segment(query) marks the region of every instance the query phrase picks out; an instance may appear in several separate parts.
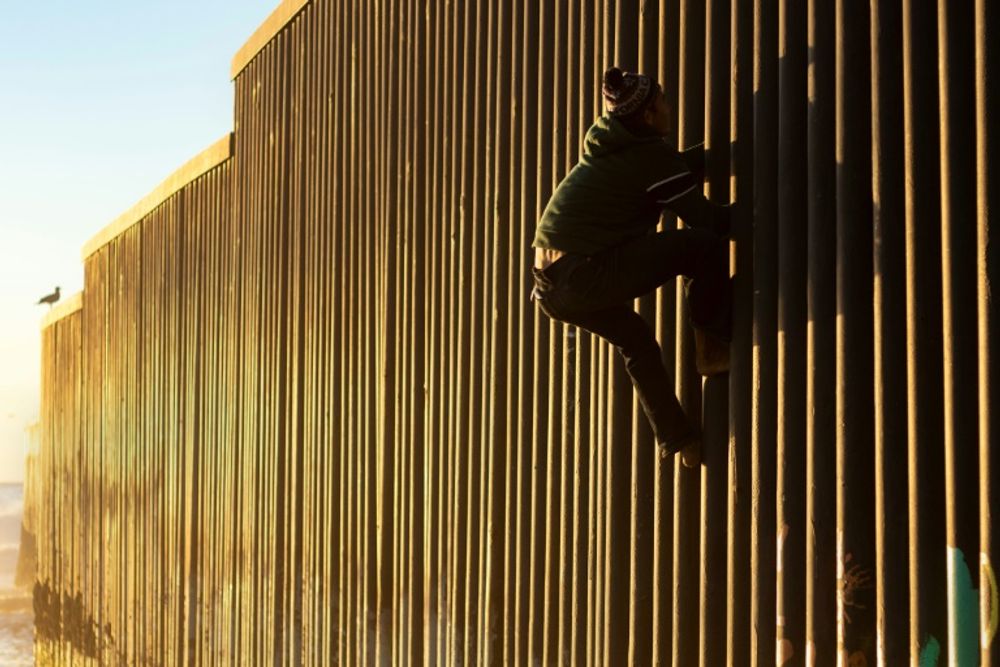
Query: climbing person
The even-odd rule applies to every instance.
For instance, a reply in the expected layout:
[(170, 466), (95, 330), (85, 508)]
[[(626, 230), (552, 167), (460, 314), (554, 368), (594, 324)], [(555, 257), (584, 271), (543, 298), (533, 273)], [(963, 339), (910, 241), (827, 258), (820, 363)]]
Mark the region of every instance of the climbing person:
[[(698, 373), (707, 376), (728, 372), (732, 305), (728, 258), (731, 207), (708, 202), (702, 191), (705, 155), (702, 147), (679, 153), (666, 139), (671, 126), (670, 110), (660, 86), (649, 76), (610, 68), (605, 72), (602, 89), (606, 112), (587, 131), (582, 158), (554, 191), (535, 230), (532, 299), (549, 318), (583, 328), (609, 341), (620, 352), (663, 457), (681, 451), (684, 466), (695, 467), (701, 462), (701, 434), (697, 421), (686, 416), (676, 396), (652, 327), (633, 309), (633, 299), (650, 293), (678, 276), (686, 277), (686, 297), (694, 330)], [(664, 208), (679, 216), (685, 228), (655, 231)]]

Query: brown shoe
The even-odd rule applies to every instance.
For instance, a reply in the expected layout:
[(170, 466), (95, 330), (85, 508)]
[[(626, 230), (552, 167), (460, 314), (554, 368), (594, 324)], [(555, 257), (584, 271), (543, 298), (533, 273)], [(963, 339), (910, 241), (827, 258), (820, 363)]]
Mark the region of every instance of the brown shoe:
[(692, 437), (681, 449), (681, 460), (684, 466), (688, 468), (696, 468), (702, 463), (702, 443), (700, 438), (696, 437)]
[(674, 448), (670, 449), (665, 445), (658, 445), (661, 458), (665, 459), (669, 456), (676, 453), (680, 453), (682, 464), (688, 468), (695, 468), (700, 465), (702, 458), (702, 446), (701, 439), (695, 435), (690, 435), (680, 442)]
[(694, 329), (695, 339), (696, 363), (697, 372), (704, 377), (722, 374), (729, 372), (730, 364), (729, 343), (699, 329)]

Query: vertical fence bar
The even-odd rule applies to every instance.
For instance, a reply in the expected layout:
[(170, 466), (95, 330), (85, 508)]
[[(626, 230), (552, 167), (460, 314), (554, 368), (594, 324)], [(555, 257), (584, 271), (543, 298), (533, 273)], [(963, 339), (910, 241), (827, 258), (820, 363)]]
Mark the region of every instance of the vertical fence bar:
[(806, 161), (806, 70), (805, 7), (795, 1), (781, 0), (779, 4), (778, 95), (778, 251), (778, 356), (777, 376), (776, 565), (776, 664), (781, 665), (802, 655), (805, 649), (805, 484), (806, 457), (802, 445), (806, 435), (806, 310), (807, 228), (801, 223), (807, 213), (806, 184), (801, 166)]
[(906, 349), (900, 342), (906, 339), (906, 303), (898, 297), (905, 291), (905, 238), (903, 127), (897, 120), (902, 114), (902, 57), (901, 8), (895, 3), (878, 0), (871, 3), (871, 50), (873, 253), (875, 384), (874, 389), (875, 423), (876, 617), (879, 664), (903, 664), (909, 652), (909, 605), (906, 562), (908, 553), (907, 522), (908, 511), (906, 470), (897, 463), (906, 457), (907, 428), (906, 373)]
[[(630, 594), (629, 609), (630, 616), (628, 664), (647, 665), (652, 662), (652, 645), (655, 634), (653, 623), (654, 569), (652, 565), (654, 532), (652, 505), (655, 467), (649, 464), (660, 459), (656, 456), (652, 431), (637, 396), (633, 391), (632, 402), (632, 431), (630, 459), (630, 519), (631, 545), (629, 561), (630, 581)], [(663, 80), (657, 76), (658, 8), (655, 2), (636, 3), (619, 1), (616, 16), (621, 30), (634, 33), (637, 41), (621, 40), (628, 45), (627, 51), (638, 72), (651, 76), (663, 88)], [(657, 292), (637, 300), (637, 310), (650, 326), (655, 326)], [(618, 63), (624, 62), (619, 56)]]
[[(531, 581), (531, 522), (528, 512), (532, 506), (532, 463), (538, 425), (534, 411), (536, 391), (533, 334), (537, 331), (539, 317), (534, 304), (524, 302), (531, 289), (530, 272), (522, 267), (518, 283), (521, 299), (518, 350), (519, 365), (516, 494), (515, 581)], [(523, 115), (520, 139), (521, 161), (518, 179), (521, 194), (519, 214), (520, 249), (523, 263), (528, 264), (534, 260), (528, 254), (539, 209), (536, 193), (539, 188), (538, 174), (539, 156), (539, 98), (545, 94), (535, 64), (536, 55), (545, 53), (538, 50), (542, 11), (538, 3), (522, 3), (522, 41), (520, 62), (521, 82), (520, 96)], [(522, 662), (530, 659), (532, 642), (531, 631), (534, 612), (532, 590), (514, 585), (514, 625), (510, 660)]]
[(399, 601), (393, 593), (399, 582), (395, 565), (400, 554), (400, 546), (395, 528), (401, 514), (396, 502), (399, 496), (398, 465), (405, 455), (405, 442), (399, 435), (401, 412), (399, 387), (403, 353), (398, 344), (404, 325), (402, 310), (404, 300), (400, 266), (404, 263), (403, 232), (406, 210), (398, 203), (403, 197), (399, 180), (394, 173), (400, 162), (392, 154), (402, 142), (398, 121), (401, 115), (382, 112), (380, 110), (400, 108), (404, 103), (400, 90), (400, 74), (402, 66), (398, 49), (400, 14), (398, 3), (394, 0), (379, 5), (377, 61), (379, 69), (376, 79), (385, 83), (376, 87), (376, 109), (380, 133), (377, 137), (376, 152), (381, 162), (376, 207), (380, 231), (381, 266), (380, 321), (377, 330), (382, 331), (377, 402), (380, 422), (379, 447), (376, 475), (378, 490), (375, 519), (379, 530), (377, 565), (377, 627), (375, 658), (377, 665), (393, 660), (396, 628), (393, 612)]
[[(604, 509), (606, 497), (602, 483), (606, 456), (608, 402), (607, 404), (609, 346), (597, 337), (592, 338), (592, 352), (597, 361), (592, 384), (592, 403), (596, 406), (594, 422), (592, 428), (592, 445), (589, 452), (592, 459), (588, 487), (591, 500), (589, 508), (593, 523), (588, 542), (588, 575), (591, 580), (599, 583), (591, 586), (588, 597), (591, 613), (588, 629), (588, 644), (587, 661), (592, 663), (602, 659), (603, 634), (602, 630), (605, 618), (603, 581), (604, 577), (603, 541), (605, 533)], [(595, 92), (601, 90), (602, 74), (609, 63), (607, 31), (609, 20), (607, 0), (594, 0), (595, 31), (594, 44), (594, 58), (597, 65), (594, 80)], [(599, 115), (604, 108), (603, 96), (595, 94), (595, 115)]]
[(859, 85), (864, 88), (869, 76), (868, 15), (855, 4), (838, 1), (836, 11), (836, 177), (837, 213), (836, 217), (837, 297), (836, 353), (837, 561), (837, 620), (839, 661), (876, 662), (874, 571), (875, 552), (873, 426), (871, 378), (873, 374), (871, 336), (873, 321), (872, 298), (872, 219), (871, 152), (869, 147), (871, 107), (867, 98), (852, 93)]
[[(581, 625), (572, 630), (571, 660), (593, 660), (599, 640), (596, 629), (597, 620), (602, 612), (597, 605), (601, 589), (590, 583), (599, 579), (598, 537), (602, 528), (600, 516), (596, 509), (601, 495), (597, 487), (604, 431), (600, 416), (606, 408), (601, 398), (605, 384), (603, 376), (606, 350), (600, 337), (578, 328), (575, 344), (577, 348), (578, 379), (576, 385), (578, 404), (575, 422), (574, 465), (576, 518), (574, 522), (574, 545), (579, 551), (575, 557), (574, 588), (574, 616), (581, 618)], [(604, 63), (599, 36), (603, 30), (601, 0), (583, 0), (579, 12), (581, 34), (578, 47), (581, 66), (577, 95), (579, 135), (569, 157), (575, 159), (583, 155), (586, 134), (595, 119), (601, 115), (604, 105), (601, 87), (595, 82), (603, 80)]]
[[(725, 659), (725, 646), (715, 638), (723, 636), (726, 625), (726, 595), (727, 551), (726, 547), (729, 422), (729, 397), (728, 376), (717, 376), (704, 379), (702, 418), (704, 461), (700, 469), (701, 479), (700, 509), (701, 513), (699, 616), (699, 661), (702, 666), (721, 664)], [(705, 75), (704, 97), (705, 111), (703, 125), (706, 154), (707, 197), (718, 203), (729, 203), (731, 166), (729, 151), (730, 137), (730, 8), (728, 0), (712, 0), (706, 5), (705, 24)]]
[[(651, 663), (665, 665), (671, 660), (673, 608), (673, 533), (672, 529), (673, 505), (674, 457), (656, 457), (653, 483), (653, 527), (652, 578), (653, 582)], [(665, 99), (672, 115), (677, 113), (679, 66), (676, 54), (679, 42), (679, 2), (675, 0), (661, 0), (658, 8), (657, 79), (662, 86)], [(674, 369), (676, 290), (667, 287), (656, 291), (655, 334), (661, 349), (661, 357), (666, 369)], [(673, 229), (677, 224), (673, 216), (663, 215), (657, 230)], [(667, 139), (676, 145), (676, 124)]]
[[(424, 94), (424, 114), (430, 127), (423, 163), (416, 167), (426, 174), (428, 188), (424, 220), (439, 222), (427, 226), (424, 296), (421, 302), (426, 311), (424, 364), (425, 374), (423, 393), (426, 402), (424, 440), (427, 444), (421, 482), (425, 490), (421, 508), (424, 516), (423, 549), (422, 583), (419, 589), (422, 593), (421, 611), (423, 622), (417, 630), (422, 636), (422, 661), (428, 664), (438, 659), (439, 610), (437, 589), (440, 577), (437, 568), (444, 556), (439, 547), (443, 527), (439, 512), (441, 493), (442, 429), (439, 410), (443, 402), (444, 388), (441, 376), (442, 360), (436, 353), (442, 337), (441, 322), (437, 314), (443, 310), (440, 269), (444, 263), (441, 255), (442, 239), (443, 184), (441, 178), (444, 155), (442, 149), (445, 112), (438, 95)], [(430, 90), (442, 90), (445, 86), (443, 71), (442, 10), (436, 5), (427, 14), (425, 58), (428, 66), (426, 82)]]
[[(526, 117), (531, 112), (524, 94), (529, 78), (523, 59), (525, 37), (527, 10), (523, 3), (512, 3), (510, 21), (510, 41), (506, 47), (501, 44), (501, 55), (506, 48), (510, 52), (509, 72), (511, 77), (509, 93), (511, 125), (509, 129), (509, 194), (508, 211), (510, 230), (508, 252), (510, 289), (509, 302), (508, 418), (509, 423), (505, 464), (504, 522), (505, 544), (503, 568), (503, 633), (500, 660), (508, 664), (517, 657), (517, 641), (521, 617), (518, 603), (521, 588), (515, 582), (519, 572), (521, 535), (519, 531), (521, 508), (521, 468), (519, 464), (524, 454), (523, 389), (525, 385), (525, 324), (528, 318), (526, 291), (531, 289), (527, 283), (526, 250), (528, 245), (523, 191), (524, 175), (516, 146), (522, 142), (527, 128)], [(497, 94), (497, 105), (507, 103), (503, 95)]]
[[(572, 653), (574, 608), (573, 603), (578, 591), (577, 576), (578, 565), (585, 564), (584, 556), (586, 552), (575, 548), (577, 538), (580, 533), (577, 520), (585, 515), (576, 513), (579, 486), (574, 482), (579, 469), (580, 427), (587, 419), (580, 414), (588, 409), (586, 403), (580, 400), (580, 378), (588, 372), (582, 364), (581, 345), (587, 333), (575, 327), (566, 327), (564, 333), (564, 352), (563, 373), (565, 390), (561, 444), (559, 549), (558, 639), (556, 653), (559, 660), (566, 661)], [(579, 153), (579, 100), (581, 83), (588, 79), (581, 70), (580, 17), (582, 3), (575, 2), (568, 5), (565, 19), (566, 49), (565, 76), (561, 84), (565, 92), (562, 119), (564, 130), (564, 142), (562, 175), (566, 175), (575, 164)]]
[(430, 12), (417, 13), (417, 3), (408, 2), (409, 26), (406, 39), (413, 42), (413, 74), (407, 82), (409, 103), (415, 112), (414, 126), (409, 129), (412, 157), (407, 163), (407, 181), (412, 190), (412, 213), (408, 231), (411, 247), (407, 260), (406, 275), (409, 282), (407, 293), (411, 316), (409, 327), (414, 344), (409, 349), (409, 384), (404, 388), (409, 402), (409, 431), (406, 445), (411, 454), (405, 472), (409, 480), (409, 514), (405, 533), (409, 555), (405, 563), (404, 586), (402, 590), (406, 615), (403, 620), (404, 645), (400, 663), (417, 662), (423, 654), (423, 629), (427, 623), (420, 593), (424, 590), (421, 577), (425, 569), (425, 537), (429, 516), (425, 506), (428, 451), (423, 446), (429, 404), (427, 393), (429, 375), (424, 354), (429, 339), (426, 335), (427, 315), (423, 290), (429, 275), (425, 260), (431, 234), (429, 225), (420, 225), (421, 221), (429, 219), (427, 212), (431, 182), (425, 129), (430, 123), (427, 113), (427, 82), (430, 78), (427, 51), (430, 40)]
[[(603, 454), (606, 458), (601, 492), (605, 494), (604, 520), (606, 524), (604, 551), (604, 630), (603, 649), (605, 663), (620, 659), (628, 660), (635, 620), (630, 612), (631, 586), (621, 586), (618, 573), (630, 570), (630, 553), (635, 547), (631, 527), (632, 521), (631, 462), (635, 446), (632, 431), (633, 388), (619, 354), (615, 353), (609, 363), (608, 437)], [(615, 64), (625, 70), (634, 71), (638, 70), (638, 23), (639, 9), (637, 0), (606, 0), (606, 15), (604, 27), (605, 44), (611, 46), (605, 54), (608, 66)]]
[(727, 642), (726, 665), (733, 667), (750, 664), (751, 570), (751, 433), (754, 279), (753, 224), (754, 170), (753, 29), (753, 4), (746, 2), (731, 2), (730, 35), (730, 52), (732, 83), (730, 91), (729, 158), (731, 166), (730, 197), (733, 202), (732, 233), (735, 244), (732, 253), (734, 307), (729, 384), (729, 428), (727, 582)]
[(948, 613), (947, 658), (950, 665), (976, 664), (979, 656), (975, 617), (978, 613), (972, 575), (978, 543), (977, 498), (973, 489), (978, 486), (977, 454), (964, 443), (975, 442), (978, 429), (978, 408), (976, 399), (977, 355), (972, 341), (976, 338), (976, 286), (972, 268), (975, 264), (975, 230), (964, 222), (975, 217), (974, 18), (971, 3), (937, 3), (938, 31), (938, 78), (940, 158), (941, 235), (943, 331), (944, 457), (947, 548), (946, 557)]
[(1000, 70), (1000, 49), (995, 42), (1000, 30), (1000, 13), (994, 3), (978, 0), (975, 4), (976, 143), (977, 189), (977, 256), (979, 379), (979, 422), (980, 610), (980, 636), (981, 664), (990, 667), (1000, 666), (1000, 645), (996, 640), (1000, 603), (994, 564), (1000, 559), (997, 496), (996, 484), (1000, 484), (1000, 458), (998, 412), (995, 408), (1000, 354), (997, 349), (1000, 336), (996, 336), (997, 308), (991, 290), (1000, 275), (1000, 257), (992, 237), (992, 224), (996, 222), (1000, 196), (1000, 177), (990, 163), (990, 155), (996, 156), (1000, 147), (1000, 120), (995, 112), (989, 113), (999, 100), (997, 74)]
[[(550, 383), (554, 375), (551, 365), (556, 361), (556, 323), (538, 315), (536, 310), (534, 321), (534, 432), (532, 441), (530, 479), (531, 524), (529, 528), (530, 540), (530, 559), (528, 603), (529, 611), (527, 627), (528, 639), (525, 660), (542, 660), (544, 648), (545, 604), (546, 583), (544, 579), (545, 563), (545, 494), (544, 481), (547, 477), (547, 453), (551, 430), (549, 425), (554, 389)], [(555, 29), (555, 4), (550, 0), (544, 0), (539, 8), (538, 30), (539, 38), (536, 49), (538, 54), (536, 76), (537, 88), (536, 199), (533, 220), (539, 219), (552, 189), (553, 112), (551, 91), (554, 85), (555, 62), (554, 41), (550, 37)]]
[[(565, 620), (567, 634), (564, 658), (571, 663), (583, 661), (587, 651), (587, 639), (591, 610), (588, 604), (589, 581), (588, 576), (590, 562), (588, 548), (592, 518), (588, 510), (591, 498), (588, 485), (592, 461), (589, 453), (592, 446), (593, 418), (596, 408), (591, 399), (594, 380), (593, 335), (579, 328), (575, 333), (575, 355), (576, 375), (574, 385), (574, 408), (572, 428), (572, 468), (569, 472), (572, 486), (569, 515), (569, 541), (567, 558), (571, 567), (568, 616)], [(569, 94), (576, 100), (575, 118), (567, 120), (576, 127), (575, 140), (570, 145), (571, 160), (579, 155), (583, 144), (583, 135), (591, 120), (589, 100), (593, 97), (588, 74), (597, 69), (593, 60), (593, 0), (582, 0), (576, 10), (576, 25), (570, 28), (578, 31), (576, 45), (579, 75), (567, 83), (578, 88)]]
[(472, 89), (477, 92), (469, 97), (473, 104), (472, 147), (472, 179), (466, 199), (469, 216), (464, 224), (471, 228), (472, 236), (470, 240), (472, 297), (470, 305), (471, 330), (468, 344), (471, 382), (469, 399), (471, 415), (467, 440), (470, 444), (468, 488), (469, 524), (467, 538), (469, 549), (467, 601), (467, 628), (471, 636), (467, 639), (464, 658), (465, 664), (470, 664), (479, 650), (477, 630), (478, 600), (481, 593), (480, 579), (482, 534), (480, 509), (483, 505), (482, 470), (486, 441), (484, 435), (484, 401), (487, 377), (483, 370), (488, 344), (489, 326), (483, 321), (482, 308), (486, 292), (482, 287), (488, 284), (485, 272), (485, 245), (491, 236), (489, 222), (484, 215), (485, 193), (489, 190), (491, 173), (488, 167), (490, 141), (486, 131), (492, 98), (488, 83), (492, 22), (492, 2), (477, 0), (474, 41), (469, 41), (475, 53), (472, 63), (475, 68)]
[(755, 0), (754, 10), (754, 274), (753, 335), (752, 462), (751, 592), (751, 666), (756, 667), (775, 665), (775, 610), (776, 592), (774, 576), (776, 551), (774, 498), (773, 493), (777, 422), (777, 323), (778, 313), (777, 178), (778, 156), (775, 139), (778, 135), (777, 0)]
[(835, 568), (836, 480), (830, 472), (836, 469), (836, 284), (836, 217), (838, 206), (835, 194), (834, 132), (835, 114), (835, 45), (846, 37), (834, 31), (834, 1), (812, 0), (807, 8), (807, 187), (808, 191), (807, 260), (807, 341), (806, 434), (805, 637), (805, 659), (821, 664), (833, 664), (836, 648), (836, 572)]
[[(699, 477), (680, 464), (679, 456), (674, 456), (674, 508), (673, 578), (672, 660), (675, 667), (696, 664), (699, 660), (699, 623), (694, 610), (698, 607), (700, 578), (699, 529), (695, 507), (699, 507)], [(678, 148), (682, 150), (702, 143), (704, 136), (704, 100), (705, 6), (701, 3), (681, 0), (679, 18), (680, 25), (678, 103)], [(675, 380), (680, 401), (685, 413), (696, 424), (702, 412), (701, 380), (693, 365), (693, 335), (688, 326), (689, 316), (681, 281), (677, 281), (676, 291), (675, 348)]]
[[(539, 491), (544, 496), (543, 521), (541, 527), (544, 556), (542, 574), (542, 614), (541, 659), (543, 664), (553, 664), (559, 651), (560, 613), (559, 597), (562, 589), (560, 576), (559, 537), (563, 519), (561, 512), (561, 472), (565, 466), (561, 457), (566, 448), (566, 438), (569, 425), (568, 409), (572, 401), (568, 377), (570, 373), (569, 346), (569, 326), (550, 319), (549, 324), (549, 348), (547, 444), (543, 461), (544, 476), (539, 477), (544, 488)], [(540, 155), (540, 159), (550, 162), (550, 180), (547, 184), (547, 193), (552, 192), (566, 174), (566, 118), (568, 47), (568, 3), (556, 1), (549, 36), (552, 43), (553, 57), (549, 97), (551, 102), (549, 127), (552, 137), (548, 155)]]
[[(349, 76), (354, 69), (353, 54), (356, 24), (349, 0), (340, 2), (339, 15), (344, 31), (338, 60), (342, 63), (341, 77), (352, 82), (340, 101), (338, 131), (347, 137), (343, 145), (338, 164), (345, 187), (343, 200), (339, 204), (342, 251), (340, 273), (342, 296), (339, 309), (343, 330), (339, 355), (342, 373), (336, 390), (340, 397), (339, 409), (345, 416), (338, 434), (343, 446), (340, 452), (341, 482), (346, 479), (356, 479), (354, 472), (354, 448), (351, 436), (354, 424), (353, 396), (350, 381), (357, 378), (352, 356), (354, 335), (354, 265), (356, 261), (354, 224), (348, 224), (353, 218), (357, 194), (360, 190), (355, 182), (354, 169), (357, 135), (351, 131), (353, 123), (356, 77)], [(352, 582), (355, 570), (354, 537), (354, 486), (340, 482), (339, 487), (341, 560), (338, 591), (337, 657), (341, 664), (349, 664), (352, 657), (353, 641), (350, 633), (354, 617), (353, 589)]]
[[(394, 302), (389, 305), (388, 317), (394, 318), (396, 335), (390, 337), (395, 362), (385, 370), (393, 376), (391, 396), (387, 390), (384, 399), (393, 416), (386, 434), (386, 459), (392, 459), (390, 501), (392, 506), (391, 591), (385, 613), (390, 618), (386, 641), (392, 662), (398, 664), (406, 650), (407, 638), (413, 634), (407, 628), (409, 605), (405, 593), (408, 583), (408, 564), (412, 542), (408, 534), (410, 506), (408, 499), (411, 483), (408, 475), (413, 455), (409, 435), (412, 419), (408, 389), (414, 384), (409, 374), (414, 337), (409, 289), (411, 270), (410, 254), (412, 250), (412, 189), (407, 167), (414, 159), (410, 137), (410, 123), (390, 115), (388, 137), (384, 150), (387, 154), (386, 177), (389, 191), (395, 189), (396, 211), (385, 205), (384, 214), (389, 231), (395, 224), (395, 231), (387, 240), (390, 256), (394, 254), (394, 282), (386, 288), (395, 294)], [(392, 86), (389, 93), (398, 107), (408, 109), (411, 120), (417, 113), (410, 94), (410, 85), (414, 78), (412, 60), (419, 47), (412, 35), (408, 0), (400, 0), (390, 6), (391, 17), (388, 38), (392, 55), (387, 65)]]
[[(653, 550), (652, 554), (653, 580), (651, 663), (659, 665), (667, 665), (671, 657), (673, 609), (673, 565), (672, 540), (674, 457), (661, 458), (657, 456), (653, 484)], [(658, 13), (657, 66), (657, 79), (660, 83), (671, 114), (677, 114), (678, 80), (679, 10), (679, 0), (660, 0)], [(655, 335), (661, 349), (661, 355), (665, 368), (674, 369), (676, 289), (665, 288), (656, 291)], [(670, 229), (677, 225), (673, 216), (666, 215), (661, 217), (659, 230)], [(667, 139), (676, 145), (676, 125)]]
[(453, 331), (451, 327), (454, 319), (451, 309), (453, 302), (452, 293), (453, 257), (452, 240), (454, 236), (454, 168), (457, 142), (448, 141), (446, 137), (457, 136), (456, 98), (453, 86), (456, 81), (455, 68), (455, 7), (448, 13), (443, 12), (444, 53), (442, 60), (442, 81), (444, 125), (442, 129), (444, 163), (440, 176), (442, 195), (440, 207), (442, 219), (446, 221), (442, 227), (440, 239), (440, 283), (441, 312), (438, 357), (441, 361), (440, 381), (441, 395), (438, 417), (440, 423), (441, 443), (439, 447), (441, 488), (439, 493), (438, 514), (440, 532), (438, 548), (441, 556), (437, 571), (436, 588), (433, 593), (437, 596), (437, 627), (436, 650), (442, 662), (447, 660), (447, 638), (450, 631), (447, 581), (451, 558), (450, 537), (451, 452), (449, 446), (453, 436), (450, 415), (453, 386), (450, 382), (452, 360), (451, 347)]
[(937, 99), (931, 78), (922, 74), (935, 68), (936, 42), (934, 6), (906, 1), (903, 6), (903, 58), (906, 196), (906, 252), (908, 419), (908, 461), (910, 516), (910, 661), (915, 665), (922, 655), (928, 660), (945, 652), (947, 599), (946, 594), (944, 472), (941, 314), (940, 231), (938, 220), (940, 201), (937, 131)]
[(514, 392), (515, 326), (518, 305), (523, 299), (521, 291), (512, 288), (512, 275), (520, 260), (517, 226), (513, 223), (516, 204), (513, 185), (515, 173), (511, 138), (517, 135), (520, 107), (509, 102), (518, 93), (519, 81), (515, 77), (512, 59), (518, 33), (513, 32), (512, 6), (505, 5), (498, 8), (493, 96), (495, 125), (493, 138), (494, 158), (493, 170), (494, 194), (487, 202), (487, 214), (493, 217), (492, 310), (492, 343), (490, 359), (493, 388), (491, 423), (487, 450), (490, 456), (487, 477), (490, 485), (489, 514), (486, 530), (488, 542), (487, 562), (488, 592), (485, 598), (486, 618), (484, 623), (483, 660), (487, 665), (503, 662), (507, 637), (510, 627), (505, 608), (505, 586), (509, 549), (508, 541), (513, 542), (512, 531), (507, 530), (512, 476), (512, 456), (517, 427), (511, 420), (517, 411)]

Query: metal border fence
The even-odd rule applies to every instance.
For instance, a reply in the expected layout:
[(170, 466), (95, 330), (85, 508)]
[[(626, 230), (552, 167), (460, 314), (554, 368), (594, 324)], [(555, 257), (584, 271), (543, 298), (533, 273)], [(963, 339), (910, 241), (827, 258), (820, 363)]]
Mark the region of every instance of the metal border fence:
[[(300, 0), (284, 2), (234, 59), (235, 129), (86, 246), (83, 303), (44, 322), (41, 443), (31, 501), (38, 507), (37, 654), (49, 661), (103, 664), (359, 664), (997, 665), (997, 520), (997, 313), (991, 285), (1000, 270), (992, 229), (1000, 196), (997, 169), (1000, 10), (990, 2), (794, 0), (478, 0), (466, 2)], [(706, 381), (697, 376), (680, 286), (637, 300), (636, 309), (654, 325), (686, 411), (702, 416), (706, 463), (696, 472), (659, 458), (616, 351), (587, 332), (548, 321), (529, 303), (531, 237), (548, 196), (579, 157), (583, 134), (600, 111), (600, 73), (612, 64), (653, 74), (669, 96), (680, 149), (704, 141), (709, 152), (706, 195), (737, 207), (731, 266), (737, 296), (732, 371)]]

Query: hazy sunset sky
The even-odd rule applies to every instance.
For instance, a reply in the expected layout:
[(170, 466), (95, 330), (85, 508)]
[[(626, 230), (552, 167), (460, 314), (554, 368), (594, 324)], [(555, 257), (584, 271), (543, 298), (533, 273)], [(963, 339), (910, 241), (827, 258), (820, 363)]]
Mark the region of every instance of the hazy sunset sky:
[(81, 250), (86, 241), (141, 198), (178, 167), (233, 128), (233, 91), (229, 75), (231, 58), (276, 6), (279, 0), (186, 0), (127, 2), (49, 0), (45, 2), (0, 2), (0, 203), (0, 482), (22, 480), (27, 440), (26, 428), (37, 419), (39, 402), (40, 322), (47, 307), (33, 304), (59, 284), (65, 299), (82, 288)]

